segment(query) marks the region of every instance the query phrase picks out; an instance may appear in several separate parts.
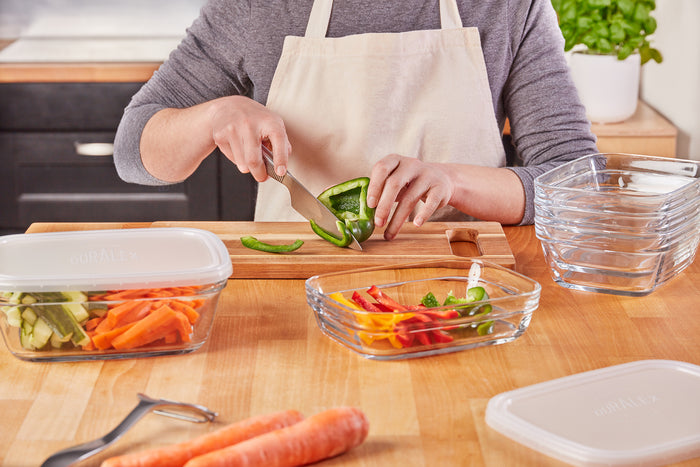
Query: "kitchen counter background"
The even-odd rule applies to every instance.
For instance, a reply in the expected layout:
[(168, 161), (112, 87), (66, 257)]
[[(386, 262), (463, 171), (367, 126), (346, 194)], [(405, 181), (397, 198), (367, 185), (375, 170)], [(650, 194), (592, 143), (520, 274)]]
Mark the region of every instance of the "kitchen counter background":
[(162, 62), (183, 37), (186, 29), (197, 16), (205, 0), (131, 0), (109, 1), (79, 0), (3, 0), (0, 16), (0, 38), (5, 44), (0, 43), (0, 62), (8, 63), (99, 62)]

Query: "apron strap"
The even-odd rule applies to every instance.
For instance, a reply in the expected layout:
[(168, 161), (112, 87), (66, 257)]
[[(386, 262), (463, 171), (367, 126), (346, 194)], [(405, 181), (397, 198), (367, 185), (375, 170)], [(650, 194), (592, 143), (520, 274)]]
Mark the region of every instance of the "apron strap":
[[(305, 33), (305, 37), (311, 37), (322, 38), (326, 36), (332, 8), (333, 0), (314, 0), (314, 1)], [(463, 26), (456, 0), (440, 0), (440, 17), (442, 29), (461, 29)]]
[(441, 29), (461, 29), (463, 26), (462, 20), (459, 12), (456, 0), (440, 0), (440, 9)]
[(305, 37), (309, 37), (324, 38), (326, 35), (331, 13), (333, 2), (333, 0), (315, 0), (313, 4), (306, 30)]

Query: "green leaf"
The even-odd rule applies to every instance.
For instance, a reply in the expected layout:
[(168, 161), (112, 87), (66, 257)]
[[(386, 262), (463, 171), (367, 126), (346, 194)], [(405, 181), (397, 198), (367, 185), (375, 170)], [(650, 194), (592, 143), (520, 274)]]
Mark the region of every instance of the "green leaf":
[(590, 49), (595, 50), (597, 46), (597, 43), (598, 39), (596, 35), (592, 33), (587, 33), (589, 34), (586, 34), (580, 39), (583, 44)]
[(606, 24), (600, 23), (599, 23), (595, 25), (594, 29), (594, 33), (598, 36), (602, 38), (609, 38), (610, 34), (609, 30)]
[(620, 43), (625, 39), (626, 35), (624, 29), (620, 23), (617, 22), (610, 25), (610, 40), (614, 43)]
[(617, 56), (618, 60), (624, 60), (632, 54), (633, 50), (633, 48), (627, 45), (625, 45), (619, 48)]
[(612, 45), (609, 40), (608, 40), (604, 38), (599, 38), (597, 42), (597, 47), (600, 51), (602, 53), (606, 54), (611, 53), (613, 49)]
[(626, 16), (631, 16), (633, 13), (635, 6), (635, 1), (633, 0), (618, 0), (617, 4), (622, 13)]
[(596, 8), (600, 8), (609, 7), (611, 4), (611, 0), (589, 0), (588, 3), (591, 7)]
[(590, 17), (584, 17), (578, 17), (576, 21), (576, 25), (577, 29), (582, 30), (586, 30), (591, 28), (594, 22), (593, 21)]
[(572, 21), (572, 22), (576, 20), (577, 16), (577, 9), (575, 3), (571, 2), (572, 3), (567, 3), (562, 5), (562, 9), (559, 13), (559, 19), (560, 23), (564, 23)]
[(653, 34), (656, 30), (657, 26), (657, 22), (656, 19), (650, 16), (644, 23), (644, 29), (646, 34), (648, 35)]
[(649, 17), (650, 10), (649, 7), (641, 3), (637, 3), (634, 13), (634, 20), (641, 23), (645, 22)]

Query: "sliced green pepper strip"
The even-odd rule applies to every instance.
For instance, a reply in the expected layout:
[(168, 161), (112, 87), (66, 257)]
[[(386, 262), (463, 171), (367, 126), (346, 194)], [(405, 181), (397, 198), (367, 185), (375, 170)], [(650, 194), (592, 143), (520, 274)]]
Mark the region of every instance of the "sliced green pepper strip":
[(277, 244), (275, 245), (263, 242), (251, 236), (245, 236), (240, 239), (242, 244), (248, 248), (261, 251), (273, 253), (283, 253), (295, 251), (301, 247), (304, 242), (298, 238), (293, 244)]
[(352, 243), (353, 238), (347, 227), (342, 221), (338, 220), (336, 224), (341, 235), (341, 238), (336, 237), (322, 228), (311, 218), (310, 222), (312, 230), (323, 239), (339, 247), (346, 247)]
[(432, 292), (429, 292), (422, 298), (421, 303), (422, 304), (428, 308), (436, 308), (440, 306), (439, 302), (435, 296)]
[(326, 190), (318, 196), (318, 199), (332, 211), (339, 219), (343, 221), (355, 239), (359, 242), (363, 242), (371, 236), (375, 228), (374, 221), (374, 217), (375, 209), (367, 207), (367, 191), (370, 180), (368, 177), (359, 177), (334, 186)]

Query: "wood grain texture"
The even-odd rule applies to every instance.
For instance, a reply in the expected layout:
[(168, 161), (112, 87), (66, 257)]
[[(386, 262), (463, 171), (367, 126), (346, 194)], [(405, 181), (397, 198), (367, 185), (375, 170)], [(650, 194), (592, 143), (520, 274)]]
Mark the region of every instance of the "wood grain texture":
[(0, 83), (37, 83), (41, 82), (48, 83), (71, 82), (147, 82), (162, 63), (135, 63), (0, 63)]
[[(370, 435), (363, 445), (322, 465), (327, 466), (560, 466), (564, 464), (514, 442), (487, 426), (483, 417), (489, 399), (502, 392), (588, 370), (644, 359), (672, 359), (700, 365), (700, 316), (697, 311), (700, 292), (700, 262), (696, 261), (687, 270), (646, 297), (633, 298), (568, 290), (553, 283), (532, 226), (503, 228), (515, 260), (515, 269), (542, 284), (541, 302), (526, 333), (511, 343), (414, 360), (379, 362), (363, 359), (321, 334), (306, 301), (303, 279), (231, 279), (223, 292), (210, 340), (198, 351), (188, 355), (134, 360), (69, 363), (31, 363), (17, 360), (7, 351), (0, 352), (0, 412), (5, 416), (0, 426), (0, 465), (16, 467), (38, 465), (52, 452), (106, 433), (137, 404), (136, 393), (204, 404), (221, 414), (212, 425), (196, 425), (150, 414), (104, 453), (77, 466), (94, 465), (109, 456), (187, 439), (251, 415), (292, 408), (309, 415), (333, 406), (354, 405), (363, 409), (370, 420)], [(105, 227), (100, 224), (33, 225), (31, 231), (49, 231)], [(697, 459), (677, 464), (686, 467), (699, 464)]]
[[(213, 232), (223, 241), (230, 253), (233, 265), (233, 278), (307, 278), (313, 275), (350, 269), (404, 262), (409, 262), (446, 257), (463, 256), (476, 257), (509, 267), (514, 266), (515, 260), (500, 224), (492, 222), (443, 222), (429, 223), (420, 228), (407, 223), (395, 240), (388, 242), (383, 239), (381, 232), (375, 232), (371, 238), (362, 243), (363, 251), (337, 247), (324, 240), (314, 233), (307, 222), (154, 222), (150, 227), (195, 227)], [(242, 245), (239, 238), (248, 234), (266, 243), (279, 244), (289, 244), (300, 238), (305, 244), (300, 249), (288, 254), (276, 254), (252, 250)]]

